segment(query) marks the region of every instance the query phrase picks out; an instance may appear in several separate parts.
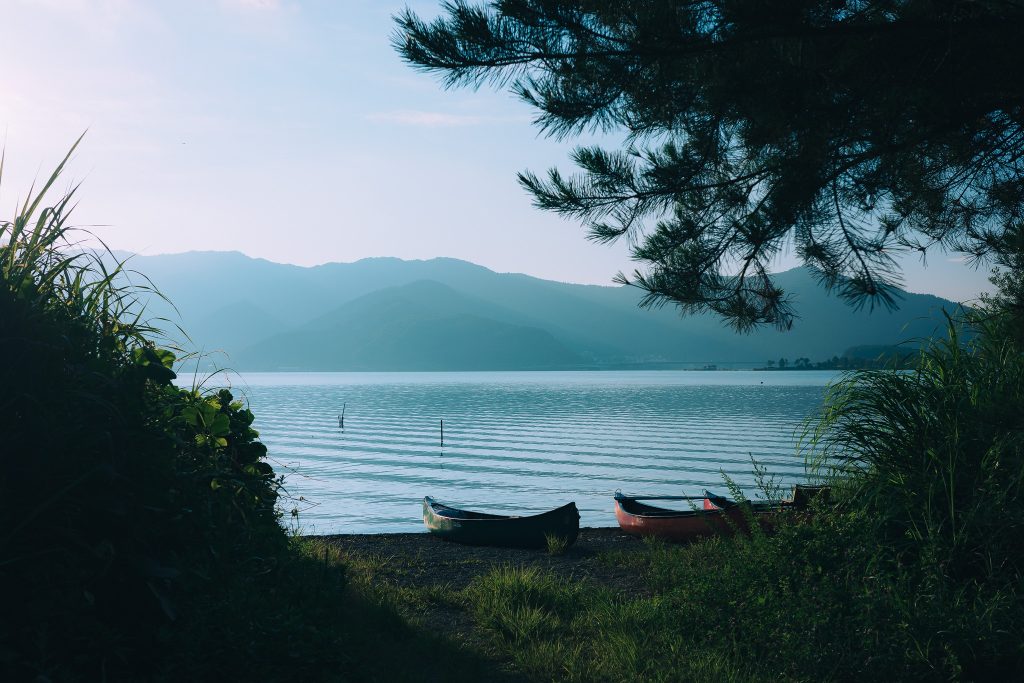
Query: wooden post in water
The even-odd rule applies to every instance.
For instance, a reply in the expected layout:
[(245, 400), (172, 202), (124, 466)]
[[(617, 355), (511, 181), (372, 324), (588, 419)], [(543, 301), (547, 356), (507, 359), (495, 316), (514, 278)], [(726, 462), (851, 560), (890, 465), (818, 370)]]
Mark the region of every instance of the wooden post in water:
[(344, 418), (345, 410), (347, 406), (346, 402), (344, 405), (343, 403), (343, 410), (341, 415), (339, 415), (339, 428), (343, 430), (344, 430)]
[(441, 419), (440, 422), (440, 427), (441, 439), (440, 444), (443, 449), (444, 442), (443, 423), (443, 419)]

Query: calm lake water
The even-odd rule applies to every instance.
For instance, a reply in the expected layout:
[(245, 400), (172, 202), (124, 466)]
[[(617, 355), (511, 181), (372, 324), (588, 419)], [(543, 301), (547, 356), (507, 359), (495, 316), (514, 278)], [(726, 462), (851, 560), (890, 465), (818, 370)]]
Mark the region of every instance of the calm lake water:
[[(788, 484), (805, 478), (804, 466), (794, 447), (804, 419), (820, 410), (825, 385), (838, 376), (832, 371), (675, 371), (609, 372), (339, 373), (258, 373), (234, 378), (235, 391), (247, 396), (276, 471), (287, 473), (286, 488), (300, 510), (299, 522), (304, 533), (368, 533), (423, 530), (420, 502), (425, 494), (455, 505), (499, 512), (543, 511), (574, 500), (581, 511), (583, 526), (614, 526), (611, 495), (616, 489), (635, 494), (698, 494), (705, 488), (724, 492), (722, 471), (746, 488), (753, 484), (751, 456)], [(337, 423), (345, 405), (344, 431)], [(440, 420), (445, 420), (442, 448)]]

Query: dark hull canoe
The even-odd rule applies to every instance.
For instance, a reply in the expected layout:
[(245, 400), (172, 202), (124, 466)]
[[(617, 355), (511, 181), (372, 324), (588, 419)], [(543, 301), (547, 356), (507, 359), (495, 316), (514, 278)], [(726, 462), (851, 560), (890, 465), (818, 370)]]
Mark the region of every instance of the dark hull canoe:
[[(743, 531), (747, 530), (747, 514), (737, 505), (719, 507), (705, 497), (702, 509), (680, 511), (662, 508), (640, 502), (635, 498), (615, 493), (615, 514), (620, 527), (625, 533), (642, 537), (651, 536), (678, 543), (691, 542), (698, 539), (715, 536), (730, 536), (738, 530)], [(753, 509), (754, 516), (762, 526), (768, 525), (771, 512), (767, 510)]]
[(423, 501), (423, 519), (429, 532), (446, 540), (471, 545), (483, 545), (525, 548), (546, 548), (549, 535), (565, 540), (565, 547), (572, 545), (578, 537), (580, 516), (574, 502), (541, 514), (529, 516), (504, 516), (463, 510), (444, 505), (426, 496)]
[[(789, 498), (785, 498), (777, 502), (755, 501), (745, 502), (756, 512), (767, 512), (783, 509), (806, 510), (810, 505), (812, 500), (819, 498), (827, 503), (830, 493), (830, 487), (826, 485), (818, 485), (798, 484), (793, 486), (792, 492)], [(737, 506), (736, 502), (705, 490), (704, 495), (703, 508), (707, 510), (720, 509), (726, 509)]]

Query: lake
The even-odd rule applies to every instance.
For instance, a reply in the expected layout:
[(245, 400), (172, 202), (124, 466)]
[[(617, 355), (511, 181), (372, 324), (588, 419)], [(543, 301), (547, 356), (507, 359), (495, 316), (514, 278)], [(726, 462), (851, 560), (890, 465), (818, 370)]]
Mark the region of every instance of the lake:
[[(426, 494), (457, 506), (499, 512), (539, 512), (575, 500), (585, 526), (615, 526), (611, 493), (674, 495), (701, 493), (704, 488), (725, 492), (722, 472), (753, 493), (752, 457), (787, 484), (806, 479), (803, 460), (796, 452), (796, 440), (804, 420), (820, 411), (825, 385), (838, 376), (832, 371), (586, 371), (580, 372), (350, 373), (247, 373), (233, 378), (234, 391), (247, 397), (275, 470), (286, 475), (286, 511), (297, 505), (302, 533), (363, 533), (422, 531), (421, 500)], [(344, 430), (338, 425), (344, 406)]]

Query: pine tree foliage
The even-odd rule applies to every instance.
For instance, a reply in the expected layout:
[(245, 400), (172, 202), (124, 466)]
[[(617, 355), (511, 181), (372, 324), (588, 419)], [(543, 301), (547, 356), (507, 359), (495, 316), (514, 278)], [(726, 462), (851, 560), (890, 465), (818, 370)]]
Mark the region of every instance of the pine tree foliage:
[(825, 285), (856, 306), (895, 305), (900, 278), (896, 255), (938, 247), (985, 260), (998, 250), (1007, 229), (1021, 224), (1024, 211), (1024, 2), (993, 0), (629, 0), (500, 0), (486, 4), (456, 0), (443, 3), (439, 17), (427, 22), (407, 8), (396, 20), (395, 47), (412, 66), (439, 74), (446, 86), (507, 86), (537, 110), (536, 124), (547, 134), (561, 139), (590, 131), (625, 134), (622, 148), (580, 147), (572, 154), (580, 173), (519, 174), (539, 207), (585, 222), (594, 241), (628, 240), (642, 269), (620, 279), (645, 289), (647, 306), (674, 302), (686, 312), (714, 311), (742, 331), (764, 323), (786, 328), (796, 315), (791, 300), (773, 281), (768, 269), (781, 250), (792, 249)]

